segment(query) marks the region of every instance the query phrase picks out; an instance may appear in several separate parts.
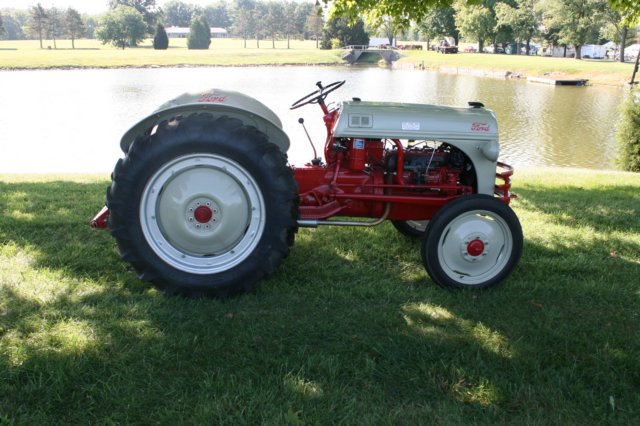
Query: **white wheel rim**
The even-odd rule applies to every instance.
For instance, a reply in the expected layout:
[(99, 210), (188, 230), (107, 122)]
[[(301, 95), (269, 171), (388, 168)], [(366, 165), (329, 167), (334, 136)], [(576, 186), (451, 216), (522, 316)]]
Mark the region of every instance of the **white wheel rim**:
[(438, 261), (444, 272), (451, 278), (460, 283), (468, 285), (475, 285), (482, 284), (499, 274), (508, 264), (513, 248), (513, 239), (511, 231), (505, 220), (493, 212), (482, 210), (473, 210), (465, 213), (457, 217), (446, 226), (441, 235), (438, 244)]
[[(182, 271), (198, 274), (212, 274), (230, 269), (242, 262), (253, 252), (263, 234), (265, 223), (265, 204), (258, 186), (249, 173), (236, 162), (220, 156), (209, 154), (192, 154), (174, 159), (161, 167), (149, 180), (144, 190), (139, 211), (142, 230), (149, 247), (167, 264)], [(199, 207), (210, 214), (194, 214)]]

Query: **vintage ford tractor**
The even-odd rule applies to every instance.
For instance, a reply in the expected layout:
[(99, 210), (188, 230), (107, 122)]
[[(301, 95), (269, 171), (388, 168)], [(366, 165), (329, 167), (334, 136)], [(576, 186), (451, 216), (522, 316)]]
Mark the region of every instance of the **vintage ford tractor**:
[(358, 97), (329, 107), (325, 101), (328, 95), (343, 85), (343, 80), (324, 86), (319, 82), (316, 90), (292, 104), (291, 109), (317, 103), (321, 110), (327, 131), (323, 159), (317, 156), (303, 167), (289, 166), (286, 155), (290, 142), (274, 112), (255, 99), (237, 92), (214, 89), (203, 93), (184, 94), (168, 102), (130, 129), (120, 141), (125, 157), (117, 161), (107, 193), (106, 206), (92, 221), (92, 227), (108, 227), (116, 240), (119, 255), (132, 266), (140, 278), (171, 294), (223, 297), (251, 290), (264, 278), (274, 273), (289, 251), (299, 227), (338, 226), (374, 226), (388, 220), (404, 235), (421, 238), (421, 256), (429, 276), (440, 286), (451, 288), (486, 288), (501, 282), (513, 271), (522, 253), (523, 239), (520, 223), (509, 205), (512, 168), (498, 161), (499, 149), (497, 124), (494, 114), (475, 101), (465, 108), (361, 101)]

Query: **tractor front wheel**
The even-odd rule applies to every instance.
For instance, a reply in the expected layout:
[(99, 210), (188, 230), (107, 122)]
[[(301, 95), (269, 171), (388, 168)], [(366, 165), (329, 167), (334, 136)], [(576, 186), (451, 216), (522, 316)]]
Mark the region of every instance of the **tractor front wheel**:
[(107, 195), (107, 204), (111, 211), (109, 226), (116, 240), (119, 254), (133, 266), (141, 279), (149, 281), (166, 292), (194, 296), (224, 297), (253, 289), (262, 278), (271, 274), (287, 254), (297, 228), (296, 185), (283, 153), (260, 132), (236, 119), (225, 117), (215, 118), (208, 114), (194, 114), (187, 117), (178, 117), (162, 123), (134, 141), (125, 158), (117, 163)]
[(446, 205), (437, 212), (429, 223), (422, 245), (422, 258), (426, 269), (432, 279), (439, 285), (446, 288), (485, 288), (493, 286), (501, 282), (513, 271), (522, 253), (523, 241), (521, 226), (517, 217), (509, 206), (496, 198), (486, 195), (471, 195), (462, 197)]
[(415, 237), (422, 238), (426, 231), (427, 226), (429, 222), (428, 220), (395, 220), (391, 222), (395, 228), (402, 234), (409, 237)]

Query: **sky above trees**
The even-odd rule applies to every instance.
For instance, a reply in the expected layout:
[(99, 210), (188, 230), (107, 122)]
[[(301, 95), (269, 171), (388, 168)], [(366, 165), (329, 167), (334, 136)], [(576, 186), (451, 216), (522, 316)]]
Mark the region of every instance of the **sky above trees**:
[[(108, 0), (26, 0), (0, 0), (0, 9), (7, 8), (25, 9), (40, 3), (45, 8), (49, 8), (53, 6), (60, 9), (64, 9), (71, 7), (82, 13), (96, 14), (108, 11)], [(184, 0), (185, 2), (200, 5), (207, 5), (215, 2), (217, 0)], [(156, 0), (156, 3), (161, 7), (170, 0)], [(315, 0), (292, 0), (298, 2), (315, 2)]]

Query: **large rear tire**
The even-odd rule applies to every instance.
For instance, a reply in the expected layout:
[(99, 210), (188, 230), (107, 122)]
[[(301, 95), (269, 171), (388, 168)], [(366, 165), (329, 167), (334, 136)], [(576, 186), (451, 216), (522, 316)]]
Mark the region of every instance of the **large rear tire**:
[(509, 206), (496, 198), (486, 195), (476, 194), (462, 197), (447, 204), (438, 211), (429, 223), (422, 245), (422, 257), (424, 265), (431, 278), (439, 285), (446, 288), (486, 288), (496, 285), (506, 279), (516, 266), (521, 256), (523, 245), (523, 238), (521, 226), (517, 217)]
[(286, 156), (259, 131), (235, 119), (202, 113), (164, 121), (134, 141), (124, 159), (119, 160), (112, 175), (112, 183), (107, 192), (107, 205), (110, 210), (109, 225), (121, 257), (132, 265), (140, 278), (151, 283), (166, 293), (224, 298), (234, 294), (250, 291), (265, 277), (273, 273), (287, 254), (297, 228), (297, 187), (291, 170), (286, 163)]

